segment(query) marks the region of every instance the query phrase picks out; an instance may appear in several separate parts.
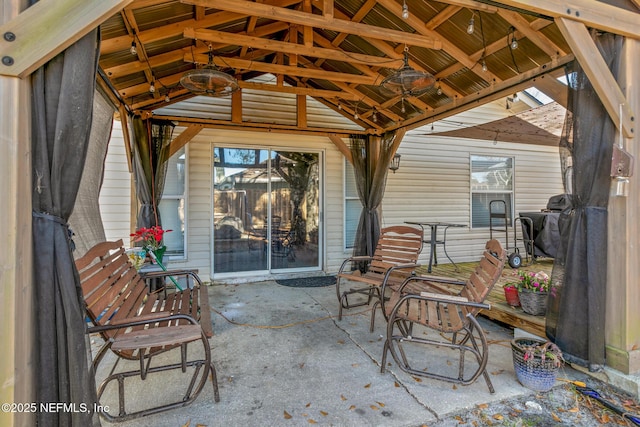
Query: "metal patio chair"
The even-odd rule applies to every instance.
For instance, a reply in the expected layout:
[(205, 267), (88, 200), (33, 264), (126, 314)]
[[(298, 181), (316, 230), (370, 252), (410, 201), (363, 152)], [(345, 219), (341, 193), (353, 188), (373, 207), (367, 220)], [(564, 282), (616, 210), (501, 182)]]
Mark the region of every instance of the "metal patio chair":
[[(338, 320), (342, 320), (342, 310), (370, 304), (372, 298), (377, 297), (377, 303), (383, 296), (382, 291), (384, 287), (399, 286), (406, 278), (413, 274), (418, 265), (417, 260), (422, 248), (423, 233), (421, 229), (408, 226), (390, 226), (382, 229), (373, 256), (358, 256), (347, 258), (342, 264), (337, 275), (336, 292), (340, 304)], [(356, 302), (349, 302), (349, 295), (359, 294), (368, 297)], [(352, 270), (352, 263), (362, 264), (365, 268)], [(348, 289), (344, 290), (346, 281), (353, 282)], [(375, 313), (375, 306), (372, 315), (372, 326)]]
[[(488, 358), (488, 345), (485, 334), (475, 316), (483, 309), (490, 309), (490, 305), (484, 302), (486, 297), (500, 277), (507, 257), (506, 252), (497, 240), (489, 240), (486, 245), (484, 252), (479, 264), (466, 282), (458, 281), (440, 277), (418, 276), (409, 277), (393, 294), (385, 306), (388, 321), (386, 338), (381, 365), (381, 372), (385, 373), (387, 352), (390, 351), (393, 358), (402, 370), (412, 375), (433, 378), (464, 385), (472, 384), (482, 374), (491, 393), (495, 392), (486, 369)], [(433, 363), (429, 367), (430, 354), (424, 352), (425, 346), (431, 346), (454, 349), (460, 352), (457, 375), (449, 375), (433, 372)], [(475, 358), (478, 366), (473, 373), (465, 375), (465, 355), (469, 351)], [(419, 327), (424, 327), (429, 335), (423, 334), (424, 330)]]

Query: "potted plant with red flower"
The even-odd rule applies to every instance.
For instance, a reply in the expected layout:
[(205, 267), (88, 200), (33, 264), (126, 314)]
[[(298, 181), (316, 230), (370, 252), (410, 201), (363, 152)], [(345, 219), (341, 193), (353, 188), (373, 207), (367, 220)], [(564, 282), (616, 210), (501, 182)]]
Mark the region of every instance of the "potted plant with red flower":
[(153, 226), (148, 228), (142, 227), (136, 230), (136, 232), (130, 235), (135, 243), (141, 243), (141, 245), (150, 255), (153, 254), (152, 259), (155, 259), (157, 262), (162, 263), (163, 256), (166, 250), (166, 247), (163, 243), (163, 238), (164, 234), (173, 231), (171, 230), (165, 230), (158, 226)]
[(506, 302), (512, 307), (520, 307), (521, 305), (519, 298), (518, 289), (516, 285), (512, 283), (507, 283), (503, 288), (505, 296)]

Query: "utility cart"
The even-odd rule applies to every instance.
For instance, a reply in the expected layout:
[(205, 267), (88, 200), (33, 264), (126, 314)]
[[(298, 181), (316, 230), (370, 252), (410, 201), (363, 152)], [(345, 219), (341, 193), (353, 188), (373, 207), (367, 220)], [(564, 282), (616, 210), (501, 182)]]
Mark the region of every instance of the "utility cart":
[[(504, 233), (505, 239), (505, 250), (509, 254), (507, 260), (509, 265), (513, 268), (518, 268), (524, 265), (528, 265), (533, 262), (534, 256), (534, 241), (532, 238), (526, 239), (523, 237), (518, 239), (517, 232), (517, 223), (520, 222), (524, 234), (525, 228), (529, 231), (528, 236), (533, 236), (533, 223), (531, 218), (519, 216), (514, 219), (513, 230), (513, 248), (509, 248), (509, 217), (505, 200), (492, 200), (489, 204), (489, 221), (490, 239), (493, 239), (493, 232)], [(523, 259), (518, 247), (518, 241), (522, 241), (525, 248), (525, 262), (523, 265)], [(509, 253), (510, 249), (513, 252)]]

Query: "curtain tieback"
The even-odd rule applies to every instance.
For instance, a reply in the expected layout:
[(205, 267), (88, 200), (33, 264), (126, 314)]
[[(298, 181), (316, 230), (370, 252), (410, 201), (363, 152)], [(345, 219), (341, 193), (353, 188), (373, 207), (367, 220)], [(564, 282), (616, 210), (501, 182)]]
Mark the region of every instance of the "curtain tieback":
[(35, 218), (42, 218), (60, 224), (66, 228), (67, 235), (67, 239), (69, 246), (72, 251), (75, 251), (75, 243), (72, 238), (74, 234), (69, 225), (65, 219), (61, 217), (47, 213), (42, 212), (32, 211), (32, 216)]

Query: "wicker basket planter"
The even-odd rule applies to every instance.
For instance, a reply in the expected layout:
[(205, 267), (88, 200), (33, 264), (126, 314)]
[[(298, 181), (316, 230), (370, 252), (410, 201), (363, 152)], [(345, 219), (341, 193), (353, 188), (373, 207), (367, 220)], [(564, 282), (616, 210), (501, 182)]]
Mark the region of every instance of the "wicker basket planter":
[[(530, 338), (516, 338), (511, 341), (514, 369), (518, 380), (523, 386), (536, 391), (547, 391), (551, 389), (555, 383), (558, 371), (560, 366), (563, 361), (560, 350), (552, 344), (541, 340)], [(534, 351), (535, 347), (544, 349), (541, 351)], [(547, 350), (545, 344), (554, 348)], [(541, 355), (545, 355), (544, 359)]]
[(524, 312), (536, 316), (545, 315), (547, 306), (547, 300), (548, 292), (536, 292), (525, 289), (519, 290), (519, 298), (522, 308)]

